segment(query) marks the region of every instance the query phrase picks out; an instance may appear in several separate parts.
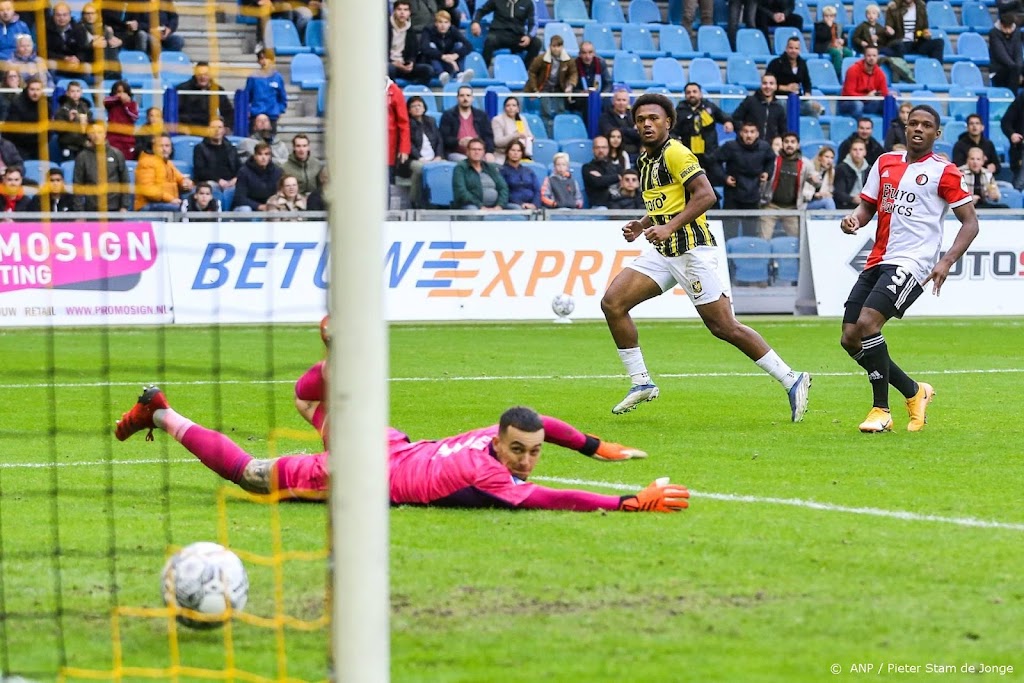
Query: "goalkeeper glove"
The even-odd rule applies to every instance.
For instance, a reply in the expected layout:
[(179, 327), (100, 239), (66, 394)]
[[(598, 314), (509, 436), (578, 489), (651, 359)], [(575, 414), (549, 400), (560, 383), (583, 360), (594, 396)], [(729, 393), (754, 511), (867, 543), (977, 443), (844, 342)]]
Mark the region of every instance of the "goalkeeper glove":
[(656, 481), (635, 495), (621, 497), (618, 509), (622, 511), (635, 512), (641, 511), (656, 512), (674, 512), (688, 507), (689, 491), (683, 486), (668, 483), (668, 478), (663, 478)]
[(598, 460), (611, 461), (617, 461), (626, 460), (634, 458), (647, 458), (647, 453), (641, 450), (615, 443), (602, 441), (597, 437), (591, 435), (587, 435), (588, 444), (591, 448), (584, 448), (583, 453)]

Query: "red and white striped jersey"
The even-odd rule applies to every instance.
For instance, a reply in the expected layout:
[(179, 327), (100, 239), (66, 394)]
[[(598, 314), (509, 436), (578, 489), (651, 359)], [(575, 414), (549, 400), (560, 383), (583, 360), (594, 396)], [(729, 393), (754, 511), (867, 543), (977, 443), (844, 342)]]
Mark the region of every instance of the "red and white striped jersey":
[(878, 221), (874, 246), (867, 260), (865, 269), (882, 263), (905, 267), (922, 284), (939, 258), (945, 215), (950, 207), (956, 208), (972, 201), (972, 196), (958, 168), (948, 161), (930, 154), (910, 164), (906, 160), (907, 151), (895, 151), (881, 155), (871, 169), (860, 196), (865, 201), (876, 205)]

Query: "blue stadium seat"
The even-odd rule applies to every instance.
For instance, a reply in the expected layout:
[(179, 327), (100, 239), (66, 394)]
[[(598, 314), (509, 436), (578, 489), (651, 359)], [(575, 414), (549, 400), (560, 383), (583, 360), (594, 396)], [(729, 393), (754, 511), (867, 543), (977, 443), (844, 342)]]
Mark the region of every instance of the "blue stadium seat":
[(915, 90), (910, 95), (909, 100), (914, 106), (921, 105), (927, 105), (933, 107), (939, 112), (941, 116), (945, 116), (945, 107), (946, 103), (944, 99), (940, 99), (939, 95), (933, 91), (923, 90)]
[(325, 20), (312, 20), (308, 22), (305, 33), (305, 44), (317, 55), (325, 55)]
[(949, 142), (941, 140), (937, 140), (934, 146), (934, 153), (938, 155), (945, 155), (948, 159), (952, 157), (953, 144)]
[(663, 21), (660, 10), (653, 0), (631, 0), (629, 7), (629, 23), (636, 24), (654, 24), (663, 23)]
[(955, 144), (960, 135), (966, 132), (967, 126), (965, 121), (954, 120), (943, 125), (942, 130), (942, 139), (948, 142)]
[(38, 185), (44, 185), (46, 182), (46, 175), (50, 168), (61, 168), (56, 164), (48, 161), (32, 160), (26, 160), (23, 162), (25, 171), (24, 176), (25, 181), (30, 181)]
[(977, 94), (972, 90), (955, 85), (950, 88), (949, 94), (950, 98), (969, 98), (969, 101), (949, 101), (949, 116), (959, 120), (965, 120), (971, 114), (976, 113), (977, 107)]
[[(878, 4), (877, 0), (854, 0), (853, 7), (853, 21), (851, 22), (854, 26), (866, 20), (866, 7), (872, 4)], [(878, 23), (884, 26), (885, 20), (884, 6), (882, 10), (878, 19)]]
[(943, 0), (928, 0), (926, 7), (929, 20), (930, 28), (939, 28), (951, 33), (960, 33), (966, 30), (965, 26), (961, 26), (951, 5)]
[[(544, 27), (553, 20), (548, 11), (546, 0), (533, 0), (536, 27)], [(487, 17), (493, 17), (493, 13), (492, 13), (481, 19), (488, 20)], [(468, 37), (471, 35), (469, 31), (464, 32)], [(469, 14), (467, 10), (467, 15)]]
[(801, 31), (793, 27), (781, 27), (776, 29), (774, 36), (774, 49), (776, 55), (784, 54), (786, 45), (788, 41), (791, 37), (795, 37), (801, 40), (802, 46), (802, 52), (806, 54), (810, 52), (802, 35)]
[(312, 52), (312, 49), (302, 44), (300, 37), (295, 26), (289, 19), (271, 19), (267, 26), (264, 41), (265, 46), (272, 47), (277, 55), (291, 55)]
[(547, 173), (547, 163), (542, 164), (535, 161), (523, 161), (521, 165), (528, 167), (533, 171), (535, 178), (535, 187), (538, 193), (539, 193), (544, 179)]
[(241, 0), (238, 0), (238, 13), (236, 16), (236, 23), (247, 25), (255, 25), (259, 23), (259, 20), (257, 14), (258, 8), (244, 5)]
[[(727, 95), (732, 96), (727, 98), (712, 98), (726, 114), (731, 115), (747, 95), (747, 89), (741, 86), (733, 84), (726, 84), (718, 88), (718, 92), (722, 95)], [(719, 138), (720, 144), (724, 144), (723, 132), (719, 130)]]
[(790, 284), (796, 284), (799, 276), (799, 238), (790, 236), (779, 236), (771, 239), (770, 245), (775, 264), (775, 279), (776, 283), (782, 282)]
[(660, 57), (654, 61), (652, 69), (652, 79), (657, 82), (664, 83), (667, 90), (682, 92), (687, 82), (685, 73), (678, 59), (667, 57)]
[(586, 126), (580, 116), (576, 114), (566, 113), (555, 115), (553, 122), (553, 138), (557, 141), (576, 139), (584, 139), (588, 138), (588, 134)]
[(153, 75), (152, 64), (148, 55), (144, 52), (127, 50), (119, 52), (118, 57), (121, 68), (122, 78), (126, 81), (134, 88), (140, 87), (147, 81), (152, 81)]
[(990, 58), (988, 49), (988, 45), (984, 37), (976, 33), (968, 32), (960, 35), (957, 42), (957, 50), (958, 56), (961, 60), (966, 61), (973, 62), (974, 64), (987, 66), (990, 62)]
[(810, 116), (800, 116), (799, 129), (800, 140), (820, 140), (825, 138), (824, 134), (820, 124), (816, 117)]
[[(490, 85), (485, 88), (485, 94), (488, 92), (495, 92), (497, 95), (499, 103), (503, 106), (503, 102), (506, 97), (512, 94), (511, 88), (503, 84), (496, 84), (494, 85)], [(523, 105), (523, 98), (519, 98), (521, 106)]]
[[(441, 107), (442, 111), (450, 109), (457, 106), (457, 94), (458, 88), (463, 84), (452, 81), (445, 85), (442, 90)], [(495, 58), (495, 63), (497, 60), (497, 55)]]
[(992, 29), (994, 21), (993, 16), (983, 4), (975, 2), (965, 2), (961, 8), (962, 20), (963, 25), (971, 31), (979, 33), (986, 33)]
[(494, 85), (504, 85), (504, 83), (498, 79), (490, 78), (487, 66), (481, 54), (476, 52), (470, 52), (466, 57), (464, 61), (464, 69), (468, 70), (473, 69), (474, 75), (470, 84), (476, 87), (484, 87)]
[(807, 60), (807, 64), (811, 80), (813, 87), (820, 90), (827, 95), (838, 95), (841, 89), (834, 67), (831, 61), (824, 59), (813, 58)]
[[(851, 7), (838, 0), (831, 0), (823, 2), (819, 2), (817, 9), (817, 14), (819, 18), (823, 16), (822, 11), (825, 6), (832, 6), (837, 10), (836, 19), (837, 23), (841, 26), (849, 26), (852, 22), (849, 13)], [(814, 28), (805, 21), (804, 27), (809, 30)], [(859, 18), (856, 23), (861, 23)], [(883, 15), (885, 8), (883, 6)]]
[(599, 23), (607, 26), (613, 29), (620, 29), (628, 23), (623, 13), (621, 4), (619, 0), (593, 0), (592, 5), (592, 18)]
[(736, 40), (736, 53), (751, 59), (758, 63), (765, 63), (769, 61), (774, 57), (771, 53), (766, 39), (763, 32), (758, 29), (752, 28), (738, 29)]
[(172, 163), (184, 176), (191, 176), (193, 171), (193, 162), (192, 157), (188, 159), (173, 159)]
[(1022, 207), (1022, 200), (1024, 197), (1021, 192), (1011, 187), (1001, 187), (1000, 188), (1001, 197), (1000, 202), (1008, 206), (1006, 207), (1017, 209)]
[(807, 5), (803, 0), (795, 0), (793, 12), (796, 15), (804, 19), (803, 25), (810, 28), (815, 23)]
[(320, 87), (317, 94), (317, 116), (324, 116), (326, 112), (326, 103), (327, 85), (326, 83)]
[(733, 52), (726, 34), (722, 28), (717, 26), (702, 26), (698, 29), (697, 40), (697, 51), (708, 57), (715, 59), (727, 59)]
[(545, 27), (543, 45), (545, 50), (549, 47), (551, 38), (555, 35), (560, 35), (564, 41), (564, 48), (567, 54), (573, 57), (577, 57), (579, 50), (579, 42), (572, 27), (565, 23), (559, 22), (550, 22)]
[(535, 138), (546, 132), (546, 127), (542, 118), (539, 114), (531, 113), (521, 113), (521, 117), (525, 120), (528, 127), (529, 127)]
[(813, 159), (817, 154), (821, 147), (827, 147), (833, 150), (834, 153), (838, 146), (830, 140), (813, 140), (805, 141), (801, 140), (800, 147), (803, 156), (809, 159)]
[(770, 264), (771, 244), (766, 240), (753, 237), (733, 237), (726, 241), (726, 250), (734, 284), (763, 285), (768, 283), (770, 275)]
[(170, 51), (162, 51), (159, 60), (160, 81), (164, 87), (174, 87), (190, 79), (193, 75), (194, 67), (191, 59), (184, 52)]
[(98, 107), (92, 107), (90, 111), (94, 121), (107, 121), (107, 115), (105, 107), (100, 106)]
[(842, 74), (843, 80), (845, 80), (847, 72), (852, 65), (858, 61), (860, 61), (863, 57), (855, 56), (851, 56), (843, 58), (842, 67)]
[(582, 27), (593, 22), (588, 13), (586, 6), (582, 0), (554, 0), (554, 17), (556, 21), (563, 22), (573, 26), (578, 26)]
[(621, 36), (622, 50), (631, 52), (644, 59), (652, 59), (663, 55), (663, 51), (655, 49), (652, 32), (648, 26), (631, 24), (626, 26), (622, 29)]
[(632, 88), (645, 88), (656, 84), (653, 80), (648, 78), (645, 73), (643, 64), (639, 57), (628, 52), (618, 51), (615, 56), (612, 64), (614, 81), (618, 83), (623, 83)]
[(294, 56), (290, 66), (290, 80), (293, 85), (298, 85), (305, 90), (317, 90), (326, 80), (324, 65), (322, 60), (319, 56), (309, 53), (302, 53)]
[(424, 187), (430, 206), (438, 208), (450, 208), (454, 198), (452, 181), (454, 169), (456, 164), (451, 162), (436, 162), (424, 165), (422, 178)]
[(523, 61), (519, 56), (508, 54), (494, 56), (492, 62), (493, 74), (495, 79), (506, 84), (510, 88), (515, 91), (522, 90), (525, 86), (528, 80), (528, 75)]
[(588, 139), (584, 138), (582, 139), (571, 139), (559, 141), (560, 151), (568, 154), (570, 158), (570, 162), (579, 162), (583, 163), (589, 161), (592, 157), (592, 142)]
[(989, 138), (992, 142), (1001, 160), (1006, 161), (1010, 145), (1009, 141), (1002, 131), (1000, 126), (991, 126), (988, 131)]
[(124, 163), (126, 164), (126, 169), (129, 179), (129, 183), (131, 186), (133, 192), (134, 192), (134, 188), (136, 176), (136, 173), (138, 162), (134, 160), (128, 160)]
[(193, 152), (195, 147), (202, 142), (203, 138), (198, 136), (186, 135), (179, 135), (172, 138), (173, 150), (173, 159), (176, 161), (183, 161), (187, 160), (190, 164), (193, 158)]
[(728, 83), (742, 86), (747, 89), (752, 90), (757, 90), (760, 86), (760, 79), (761, 75), (754, 61), (745, 55), (738, 54), (729, 57), (727, 61), (726, 79)]
[(857, 131), (857, 122), (854, 118), (837, 116), (831, 119), (829, 127), (829, 139), (837, 144), (839, 144)]
[(158, 87), (154, 78), (150, 77), (142, 81), (135, 93), (135, 98), (139, 103), (140, 119), (144, 119), (149, 109), (154, 107), (159, 108), (163, 108), (163, 101), (162, 90), (157, 94)]
[(679, 59), (691, 59), (701, 55), (693, 48), (689, 33), (683, 27), (674, 25), (665, 25), (660, 27), (659, 32), (659, 48), (670, 56)]
[(949, 87), (942, 64), (936, 60), (931, 58), (918, 58), (914, 64), (915, 81), (917, 86), (924, 87), (935, 92), (948, 92)]
[(583, 41), (588, 41), (592, 43), (597, 54), (604, 58), (611, 58), (618, 49), (611, 27), (603, 24), (591, 23), (584, 28), (583, 37)]
[[(533, 147), (533, 160), (538, 163), (544, 165), (545, 167), (551, 163), (554, 155), (559, 151), (558, 143), (550, 139), (535, 137)], [(538, 131), (543, 131), (546, 129), (542, 126)], [(536, 137), (537, 133), (535, 130), (534, 134)]]
[[(990, 118), (994, 121), (1000, 121), (1015, 97), (1014, 93), (1010, 90), (1006, 88), (1001, 88), (993, 87), (988, 89), (987, 93), (990, 100)], [(951, 97), (953, 93), (953, 88), (951, 88)]]
[(700, 84), (705, 92), (718, 92), (724, 84), (722, 78), (721, 70), (717, 62), (712, 59), (706, 58), (696, 58), (691, 61), (689, 75), (689, 80)]
[(960, 62), (953, 65), (950, 75), (951, 83), (963, 87), (980, 91), (986, 88), (983, 75), (977, 65), (971, 62)]

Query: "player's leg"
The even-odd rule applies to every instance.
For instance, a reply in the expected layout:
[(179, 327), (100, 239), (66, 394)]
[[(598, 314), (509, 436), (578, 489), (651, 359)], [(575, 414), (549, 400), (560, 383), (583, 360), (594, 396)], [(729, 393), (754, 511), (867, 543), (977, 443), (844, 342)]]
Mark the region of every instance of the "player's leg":
[(656, 253), (648, 252), (638, 258), (615, 277), (602, 298), (601, 306), (620, 357), (633, 383), (625, 398), (611, 410), (616, 414), (628, 412), (641, 403), (657, 398), (659, 390), (650, 377), (640, 348), (637, 328), (630, 314), (631, 309), (640, 303), (661, 294), (676, 283), (667, 269), (659, 261), (665, 259)]
[[(865, 316), (865, 302), (878, 281), (881, 267), (875, 267), (862, 272), (850, 293), (846, 302), (842, 330), (841, 344), (854, 361), (864, 368), (871, 383), (873, 395), (873, 405), (866, 418), (859, 426), (860, 431), (867, 433), (891, 431), (892, 421), (888, 405), (888, 385), (880, 383), (883, 375), (875, 366), (877, 360), (871, 355), (866, 361), (862, 338), (866, 331), (876, 326), (879, 332), (885, 321), (884, 317), (878, 325), (872, 323), (880, 313), (872, 308)], [(888, 364), (885, 369), (885, 374), (889, 373)]]
[(671, 261), (677, 270), (676, 277), (685, 289), (707, 329), (716, 337), (730, 343), (750, 358), (759, 367), (779, 382), (786, 391), (790, 404), (792, 422), (800, 421), (806, 412), (811, 378), (810, 373), (793, 371), (756, 331), (738, 321), (733, 313), (730, 299), (731, 291), (718, 276), (717, 250), (712, 247), (697, 247)]

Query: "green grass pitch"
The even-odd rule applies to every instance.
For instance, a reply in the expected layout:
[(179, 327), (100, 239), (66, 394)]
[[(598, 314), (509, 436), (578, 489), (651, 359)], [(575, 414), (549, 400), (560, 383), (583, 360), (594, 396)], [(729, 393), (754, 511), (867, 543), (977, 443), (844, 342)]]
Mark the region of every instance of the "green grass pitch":
[[(391, 517), (392, 680), (436, 683), (641, 680), (737, 682), (855, 680), (881, 667), (887, 680), (933, 679), (925, 667), (946, 667), (938, 681), (1014, 680), (1024, 668), (1024, 515), (1021, 504), (1022, 321), (1018, 319), (921, 319), (894, 322), (885, 329), (892, 355), (911, 375), (934, 384), (937, 394), (925, 432), (908, 434), (902, 400), (893, 390), (894, 433), (862, 436), (856, 429), (871, 405), (868, 380), (840, 348), (837, 320), (746, 318), (794, 368), (814, 372), (810, 409), (803, 424), (790, 424), (785, 392), (744, 357), (693, 322), (640, 322), (641, 342), (662, 397), (623, 417), (609, 413), (629, 385), (603, 323), (398, 325), (391, 327), (391, 423), (417, 438), (439, 437), (490, 424), (510, 405), (526, 404), (603, 437), (648, 450), (648, 460), (605, 464), (549, 445), (534, 473), (539, 483), (621, 493), (666, 475), (692, 489), (691, 509), (673, 516), (394, 508)], [(222, 430), (256, 456), (318, 449), (315, 438), (270, 440), (272, 428), (304, 429), (292, 405), (292, 382), (323, 354), (316, 328), (312, 326), (1, 331), (0, 571), (0, 669), (51, 681), (60, 665), (107, 671), (112, 666), (111, 607), (159, 607), (159, 576), (167, 545), (217, 539), (219, 479), (161, 432), (151, 444), (138, 435), (122, 445), (113, 438), (113, 421), (133, 403), (142, 382), (161, 381), (174, 408), (204, 425)], [(327, 633), (234, 626), (236, 666), (262, 675), (314, 680), (326, 677)], [(286, 562), (287, 588), (276, 605), (271, 570), (250, 564), (250, 613), (314, 619), (324, 613), (324, 563)], [(170, 663), (166, 621), (125, 617), (120, 640), (126, 666), (165, 667)], [(231, 545), (256, 553), (271, 552), (270, 510), (262, 505), (232, 500), (227, 517)], [(317, 550), (326, 544), (326, 514), (321, 504), (292, 504), (281, 507), (286, 550)], [(180, 631), (181, 663), (214, 668), (224, 665), (223, 633)], [(969, 666), (1003, 667), (979, 676), (960, 670)], [(282, 642), (288, 654), (285, 671), (275, 653)]]

